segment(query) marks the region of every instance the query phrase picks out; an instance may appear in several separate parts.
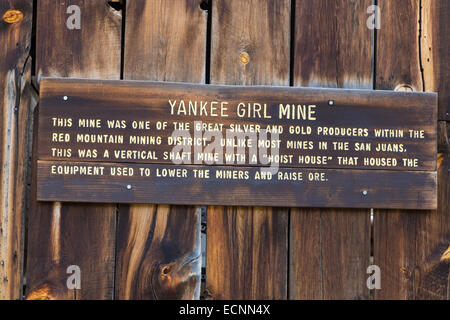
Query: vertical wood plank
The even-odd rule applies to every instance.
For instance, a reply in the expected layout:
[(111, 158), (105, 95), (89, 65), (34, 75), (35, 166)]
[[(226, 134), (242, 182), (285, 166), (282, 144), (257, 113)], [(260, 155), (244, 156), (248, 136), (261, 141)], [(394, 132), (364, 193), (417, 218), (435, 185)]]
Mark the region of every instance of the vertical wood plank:
[[(116, 297), (120, 299), (198, 299), (200, 295), (201, 267), (200, 210), (194, 206), (132, 205), (120, 207), (118, 225), (117, 248)], [(178, 81), (204, 83), (205, 75), (207, 12), (200, 9), (200, 0), (186, 0), (170, 1), (158, 0), (144, 1), (127, 1), (124, 70), (124, 79)]]
[[(290, 211), (290, 260), (289, 299), (369, 299), (369, 292), (366, 286), (366, 269), (370, 263), (370, 216), (368, 210), (317, 209), (305, 209), (295, 208)], [(309, 86), (351, 88), (372, 88), (372, 31), (366, 27), (366, 10), (373, 2), (369, 0), (349, 1), (319, 0), (321, 1), (296, 0), (295, 21), (295, 38), (293, 79), (295, 86)]]
[[(34, 203), (29, 222), (27, 274), (27, 299), (111, 299), (113, 295), (113, 284), (116, 206), (112, 204), (98, 205), (86, 204)], [(105, 0), (86, 1), (76, 0), (55, 3), (49, 0), (40, 0), (37, 9), (36, 76), (49, 76), (120, 79), (121, 39), (121, 13), (110, 8)], [(66, 282), (70, 275), (65, 272), (70, 265), (78, 265), (81, 271), (81, 290), (68, 289)], [(67, 13), (67, 8), (72, 5), (80, 7), (81, 21), (81, 29), (69, 29), (66, 24), (67, 19), (76, 11)]]
[(450, 30), (450, 2), (443, 0), (422, 0), (421, 28), (422, 30), (421, 43), (421, 60), (424, 71), (424, 87), (425, 91), (439, 92), (439, 120), (443, 120), (450, 121), (450, 82), (447, 80), (450, 79), (450, 33), (446, 30)]
[(369, 16), (366, 12), (368, 7), (374, 2), (369, 0), (345, 1), (321, 0), (317, 1), (301, 0), (295, 0), (295, 26), (294, 71), (294, 86), (342, 88), (372, 89), (372, 35), (373, 31), (366, 27), (366, 20)]
[(28, 153), (28, 135), (30, 123), (31, 71), (31, 60), (29, 56), (32, 28), (32, 0), (11, 0), (0, 2), (0, 65), (0, 203), (0, 299), (22, 299), (22, 276), (24, 231), (23, 226), (27, 185)]
[[(450, 190), (450, 123), (442, 121), (439, 124), (438, 134), (440, 135), (438, 153), (438, 211), (432, 211), (421, 217), (416, 234), (420, 235), (417, 249), (416, 262), (419, 266), (416, 273), (417, 278), (415, 282), (417, 285), (415, 298), (420, 299), (434, 300), (438, 299), (443, 300), (450, 300)], [(448, 78), (441, 78), (441, 81), (448, 81)], [(443, 100), (448, 104), (450, 100)]]
[[(121, 57), (121, 31), (122, 21), (121, 12), (110, 7), (107, 0), (97, 0), (89, 1), (77, 0), (61, 1), (56, 4), (48, 0), (38, 1), (36, 35), (36, 76), (39, 78), (43, 76), (55, 76), (81, 78), (106, 79), (120, 79)], [(67, 13), (68, 8), (74, 5), (80, 7), (80, 29), (69, 29), (67, 25), (68, 19), (77, 13), (74, 8)], [(74, 21), (69, 19), (69, 25)]]
[[(400, 3), (384, 1), (380, 3), (382, 27), (377, 33), (377, 40), (376, 89), (416, 91), (421, 91), (423, 87), (422, 76), (420, 71), (419, 48), (419, 30), (420, 8), (418, 0), (413, 0)], [(382, 289), (375, 292), (375, 299), (414, 299), (414, 281), (416, 234), (416, 223), (420, 213), (408, 211), (386, 211), (376, 210), (374, 217), (374, 242), (375, 264), (381, 268), (382, 280)]]
[[(376, 291), (376, 299), (448, 299), (449, 267), (442, 257), (450, 242), (450, 226), (448, 160), (448, 138), (441, 136), (438, 159), (438, 210), (425, 212), (405, 211), (376, 211), (374, 222), (375, 233), (374, 238), (375, 264), (380, 265), (382, 276), (382, 289)], [(441, 34), (448, 31), (439, 29), (446, 23), (442, 21), (442, 11), (448, 6), (442, 1), (429, 1), (412, 0), (401, 2), (384, 1), (380, 3), (382, 22), (382, 28), (378, 31), (377, 52), (377, 89), (389, 89), (422, 91), (438, 89), (440, 94), (439, 102), (441, 111), (449, 104), (446, 88), (448, 80), (448, 73), (435, 67), (446, 64), (445, 59), (447, 53), (442, 54)], [(446, 130), (440, 130), (441, 135)]]
[[(419, 0), (411, 0), (400, 3), (385, 1), (380, 3), (382, 27), (377, 33), (377, 40), (376, 89), (415, 91), (422, 91), (423, 85), (420, 68), (419, 49), (419, 32), (420, 4)], [(374, 248), (375, 258), (374, 263), (381, 268), (382, 282), (382, 289), (375, 292), (375, 299), (414, 299), (415, 252), (417, 237), (416, 231), (419, 215), (424, 215), (424, 213), (409, 211), (392, 210), (386, 211), (376, 210), (374, 217)]]
[[(207, 213), (207, 245), (206, 284), (207, 296), (213, 299), (287, 299), (287, 252), (288, 210), (273, 208), (209, 207)], [(281, 1), (259, 0), (246, 1), (232, 0), (213, 0), (210, 81), (215, 84), (268, 85), (289, 85), (289, 51), (290, 1), (286, 0)]]

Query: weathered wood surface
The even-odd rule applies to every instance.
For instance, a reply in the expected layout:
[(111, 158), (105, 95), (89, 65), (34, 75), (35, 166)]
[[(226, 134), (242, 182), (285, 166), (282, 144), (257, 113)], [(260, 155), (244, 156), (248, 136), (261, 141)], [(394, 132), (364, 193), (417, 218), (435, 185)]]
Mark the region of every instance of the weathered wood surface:
[(420, 39), (421, 63), (424, 70), (423, 75), (425, 91), (439, 92), (439, 120), (445, 120), (450, 121), (450, 80), (450, 50), (450, 33), (446, 31), (450, 29), (450, 2), (445, 0), (422, 0), (421, 29), (422, 33)]
[[(236, 208), (209, 208), (208, 224), (227, 231), (208, 231), (208, 262), (215, 265), (208, 268), (208, 284), (214, 298), (287, 297), (287, 238), (290, 237), (289, 298), (369, 298), (366, 284), (370, 242), (370, 222), (368, 212), (359, 210), (313, 209), (291, 210), (291, 218), (266, 213), (268, 209), (238, 210), (243, 214), (236, 214)], [(375, 298), (448, 298), (449, 194), (448, 124), (440, 122), (439, 156), (438, 160), (439, 210), (426, 213), (388, 211), (375, 213), (375, 264), (381, 265), (382, 289), (375, 292)], [(378, 40), (376, 89), (439, 91), (439, 120), (449, 120), (448, 60), (448, 11), (450, 7), (447, 0), (409, 0), (405, 1), (377, 1), (381, 9), (382, 29), (376, 31)], [(295, 25), (301, 28), (294, 36), (313, 49), (296, 47), (302, 55), (294, 54), (293, 85), (357, 88), (372, 88), (371, 51), (372, 31), (365, 27), (367, 17), (366, 8), (374, 2), (365, 0), (344, 2), (296, 0), (292, 2), (301, 13), (295, 16)], [(102, 1), (70, 1), (96, 12), (82, 19), (92, 26), (85, 29), (82, 41), (76, 32), (64, 35), (67, 2), (57, 3), (39, 0), (38, 6), (51, 8), (37, 14), (43, 16), (44, 27), (37, 43), (37, 75), (103, 78), (118, 78), (120, 53), (116, 48), (120, 46), (120, 28), (111, 27), (119, 21), (117, 14)], [(104, 216), (84, 205), (69, 207), (41, 203), (39, 208), (32, 209), (30, 226), (38, 226), (30, 232), (27, 279), (29, 298), (74, 298), (73, 291), (67, 290), (65, 268), (54, 267), (63, 264), (66, 254), (71, 257), (81, 250), (89, 252), (86, 258), (98, 264), (103, 254), (100, 248), (94, 256), (92, 248), (104, 234), (96, 235), (105, 226), (90, 222), (94, 213), (98, 222)], [(217, 16), (226, 32), (213, 30), (229, 40), (220, 41), (223, 57), (211, 66), (211, 79), (218, 83), (241, 84), (288, 84), (288, 58), (289, 17), (282, 24), (268, 17), (267, 25), (278, 26), (272, 30), (262, 28), (260, 23), (247, 23), (255, 1), (243, 9), (227, 1), (221, 6), (226, 8), (228, 14)], [(158, 80), (193, 81), (178, 70), (191, 69), (194, 77), (208, 78), (203, 64), (194, 58), (204, 50), (180, 50), (177, 44), (168, 46), (166, 40), (186, 39), (172, 34), (173, 27), (163, 27), (178, 18), (161, 6), (155, 23), (158, 35), (152, 39), (155, 48), (169, 48), (154, 51), (149, 44), (147, 53), (140, 56), (139, 64), (130, 63), (143, 79), (147, 78), (147, 67), (141, 69), (140, 65), (152, 64), (155, 59), (146, 59), (153, 53), (158, 59), (151, 68), (159, 73)], [(119, 250), (127, 253), (122, 260), (126, 263), (133, 261), (133, 266), (121, 266), (122, 270), (141, 270), (151, 262), (139, 263), (146, 254), (136, 254), (146, 250), (148, 230), (165, 230), (149, 222), (155, 216), (141, 212), (155, 212), (152, 205), (132, 209), (136, 216), (121, 215), (124, 228), (118, 237), (126, 238)], [(116, 297), (155, 297), (148, 291), (147, 278), (133, 276), (140, 272), (130, 271), (124, 291), (117, 286)], [(168, 284), (157, 291), (171, 294), (155, 295), (177, 297), (197, 287), (193, 282), (188, 289)], [(79, 237), (79, 230), (88, 230), (95, 238), (81, 248), (63, 244)], [(171, 228), (172, 232), (151, 241), (153, 247), (179, 241), (176, 227)], [(290, 5), (273, 1), (269, 17), (276, 17)], [(0, 295), (20, 283), (8, 277), (8, 282), (1, 282)], [(0, 21), (1, 39), (5, 27), (15, 35), (20, 28), (9, 26)], [(75, 210), (87, 211), (84, 215), (65, 220), (64, 216)], [(179, 64), (166, 63), (166, 56), (178, 56), (175, 60), (184, 60), (182, 69)], [(125, 248), (142, 235), (145, 239), (131, 251)], [(230, 21), (229, 15), (238, 16), (242, 14), (244, 23)], [(183, 285), (182, 277), (160, 278)], [(183, 42), (183, 48), (206, 38), (204, 33), (195, 41)], [(172, 217), (171, 208), (164, 211), (161, 217)], [(84, 44), (82, 50), (78, 43), (84, 43), (84, 37), (95, 40)], [(0, 135), (3, 142), (4, 122), (2, 117)], [(104, 285), (99, 283), (99, 296), (103, 296)], [(9, 259), (16, 273), (17, 260)], [(0, 9), (15, 1), (1, 2)], [(123, 273), (117, 273), (116, 281), (121, 281)], [(110, 262), (110, 250), (103, 255)], [(0, 265), (0, 277), (6, 271)], [(254, 26), (260, 30), (246, 32)], [(258, 9), (256, 16), (267, 11)], [(190, 25), (196, 31), (198, 22)], [(111, 273), (106, 272), (106, 278), (110, 281)], [(19, 113), (27, 109), (19, 105)], [(141, 11), (141, 20), (148, 16)], [(129, 7), (136, 1), (126, 1)], [(189, 221), (181, 226), (196, 224)], [(120, 206), (126, 213), (130, 208)], [(21, 63), (18, 70), (26, 70)], [(6, 223), (2, 219), (2, 233)], [(158, 255), (166, 251), (157, 249)], [(84, 218), (83, 228), (78, 228)], [(247, 56), (241, 51), (252, 52)]]
[[(420, 71), (419, 50), (418, 42), (419, 36), (419, 26), (420, 14), (419, 1), (413, 0), (404, 5), (399, 3), (387, 2), (380, 3), (382, 23), (385, 27), (377, 32), (377, 40), (376, 89), (382, 89), (414, 91), (422, 91), (423, 85)], [(415, 251), (417, 239), (416, 224), (419, 217), (411, 212), (391, 211), (380, 211), (376, 210), (374, 216), (374, 263), (382, 269), (382, 289), (375, 292), (375, 299), (411, 299), (415, 297), (414, 288), (415, 266)], [(397, 21), (400, 14), (403, 21)]]
[[(448, 291), (449, 267), (443, 255), (450, 243), (449, 176), (448, 138), (443, 137), (445, 132), (442, 122), (439, 129), (441, 134), (438, 161), (438, 210), (425, 212), (397, 211), (375, 211), (374, 224), (374, 244), (375, 264), (381, 268), (382, 280), (382, 289), (375, 292), (375, 299), (449, 299)], [(440, 18), (448, 3), (444, 1), (426, 1), (413, 0), (405, 3), (384, 1), (380, 3), (382, 22), (382, 28), (377, 33), (377, 89), (389, 89), (422, 91), (440, 88), (440, 110), (445, 109), (449, 103), (446, 88), (448, 79), (445, 71), (436, 70), (436, 64), (428, 63), (427, 57), (424, 53), (426, 43), (431, 43), (431, 50), (434, 63), (444, 66), (449, 63), (444, 57), (449, 53), (439, 56), (444, 45), (437, 37), (446, 37), (439, 34), (448, 33), (440, 28), (446, 23)]]
[[(35, 202), (30, 215), (29, 222), (27, 264), (27, 299), (112, 299), (113, 291), (116, 209), (115, 204), (99, 205), (49, 203)], [(55, 1), (46, 0), (37, 2), (36, 74), (38, 79), (43, 76), (77, 77), (115, 79), (120, 79), (121, 33), (121, 13), (110, 8), (104, 0), (62, 2), (55, 6)], [(81, 270), (81, 290), (68, 289), (66, 282), (69, 276), (66, 272), (69, 265), (78, 265)], [(68, 29), (66, 23), (70, 15), (66, 13), (69, 5), (78, 5), (81, 10), (81, 29)]]
[[(117, 259), (115, 289), (117, 299), (198, 299), (200, 295), (201, 265), (200, 238), (200, 214), (197, 208), (192, 206), (142, 205), (119, 206), (117, 240)], [(205, 67), (207, 16), (205, 11), (201, 10), (199, 0), (173, 1), (156, 0), (152, 1), (127, 1), (126, 15), (123, 79), (178, 81), (201, 83), (205, 81)]]
[[(235, 123), (264, 125), (273, 124), (282, 124), (287, 132), (287, 125), (297, 125), (299, 121), (314, 127), (319, 126), (353, 127), (356, 121), (373, 135), (374, 128), (407, 129), (424, 129), (426, 139), (413, 139), (407, 142), (397, 138), (396, 143), (405, 143), (408, 152), (400, 157), (419, 158), (421, 165), (415, 170), (435, 170), (437, 108), (435, 94), (350, 90), (315, 89), (223, 86), (164, 83), (157, 82), (68, 80), (44, 78), (41, 82), (41, 95), (38, 155), (39, 160), (63, 160), (38, 166), (38, 200), (44, 200), (112, 202), (162, 203), (169, 204), (172, 198), (173, 204), (243, 205), (357, 207), (427, 209), (436, 208), (436, 183), (434, 174), (396, 174), (387, 175), (382, 171), (372, 174), (350, 170), (304, 171), (303, 183), (281, 179), (258, 181), (254, 177), (256, 169), (248, 170), (250, 178), (246, 180), (223, 181), (215, 178), (215, 169), (210, 169), (212, 179), (195, 178), (190, 168), (187, 177), (157, 178), (155, 172), (171, 166), (139, 166), (129, 164), (133, 162), (173, 164), (172, 160), (163, 161), (163, 152), (171, 151), (173, 146), (167, 144), (167, 138), (172, 135), (174, 122), (191, 122), (200, 119), (209, 123), (219, 123), (227, 127)], [(131, 128), (131, 120), (151, 122), (149, 133), (161, 136), (164, 142), (151, 148), (157, 153), (158, 159), (147, 160), (121, 159), (114, 158), (114, 152), (130, 148), (140, 151), (148, 150), (148, 146), (120, 144), (115, 148), (108, 144), (101, 145), (75, 142), (76, 133), (127, 134), (147, 134), (145, 130), (136, 131)], [(216, 107), (216, 116), (190, 116), (171, 114), (168, 100), (211, 101), (227, 102), (227, 117), (220, 117), (221, 111)], [(278, 104), (297, 100), (318, 105), (313, 121), (279, 119)], [(104, 175), (53, 175), (50, 169), (55, 164), (64, 165), (79, 159), (106, 167)], [(254, 117), (242, 120), (237, 116), (236, 107), (240, 101), (257, 101), (268, 104), (267, 114), (271, 119)], [(109, 172), (113, 162), (128, 162), (124, 167), (135, 168), (135, 174), (130, 177), (110, 177)], [(73, 140), (67, 143), (48, 143), (54, 131), (70, 134)], [(78, 119), (102, 119), (100, 125), (103, 129), (78, 127)], [(72, 148), (73, 157), (52, 157), (51, 147)], [(75, 153), (77, 149), (95, 148), (99, 155), (94, 158), (81, 158)], [(107, 120), (125, 120), (127, 127), (107, 130)], [(321, 183), (307, 183), (309, 173), (326, 173)], [(71, 119), (71, 127), (53, 125), (55, 119)], [(166, 130), (156, 130), (156, 122), (170, 121)], [(376, 153), (368, 152), (367, 157), (395, 157), (388, 153)], [(139, 174), (140, 168), (150, 168), (152, 173), (150, 178)], [(211, 198), (207, 190), (221, 191), (224, 195)], [(281, 155), (290, 152), (282, 141)], [(88, 163), (70, 163), (70, 166), (85, 167)], [(305, 166), (294, 162), (282, 166), (295, 167)], [(124, 186), (130, 184), (132, 192), (124, 193)], [(105, 150), (109, 150), (112, 156), (106, 158), (102, 156)], [(338, 166), (336, 162), (327, 167), (349, 168), (344, 165)], [(363, 151), (348, 156), (364, 156)], [(366, 189), (370, 194), (365, 197), (360, 194)], [(328, 137), (318, 135), (319, 139), (328, 141)], [(389, 169), (404, 170), (401, 165)], [(376, 139), (379, 143), (388, 142), (384, 139)], [(229, 195), (220, 187), (229, 188)], [(332, 108), (328, 103), (332, 98), (334, 102)], [(327, 149), (326, 155), (336, 155)], [(283, 134), (279, 137), (284, 140), (289, 139)], [(376, 177), (378, 183), (368, 182)], [(290, 168), (286, 173), (298, 172)], [(362, 141), (363, 137), (359, 137), (353, 141)], [(365, 138), (373, 144), (377, 141)], [(177, 183), (183, 183), (184, 187), (178, 187)], [(223, 171), (231, 167), (221, 167)], [(296, 139), (295, 133), (290, 139)], [(62, 99), (69, 92), (66, 100)], [(346, 140), (339, 136), (339, 141)], [(155, 184), (160, 189), (154, 190)], [(310, 140), (316, 139), (311, 135)]]
[[(287, 299), (288, 210), (276, 208), (208, 207), (207, 218), (207, 235), (206, 296), (213, 299)], [(261, 1), (215, 0), (212, 4), (212, 24), (210, 80), (212, 84), (269, 85), (289, 85), (289, 40), (290, 2), (285, 0), (281, 1), (259, 0)]]
[(24, 216), (26, 207), (27, 185), (27, 172), (30, 154), (28, 149), (29, 139), (31, 84), (31, 60), (29, 56), (31, 42), (33, 2), (29, 0), (12, 0), (0, 2), (0, 136), (0, 293), (0, 299), (22, 299), (23, 280), (22, 276), (24, 231)]
[[(259, 179), (254, 177), (261, 174), (259, 168), (249, 167), (213, 166), (208, 168), (210, 176), (219, 178), (196, 178), (193, 170), (202, 171), (205, 167), (193, 165), (186, 166), (178, 165), (118, 164), (105, 163), (38, 161), (37, 199), (43, 201), (101, 202), (134, 203), (193, 204), (244, 206), (315, 207), (373, 208), (436, 209), (437, 203), (436, 192), (437, 188), (436, 172), (415, 172), (372, 170), (368, 171), (327, 169), (320, 170), (287, 168), (279, 170), (272, 179)], [(302, 180), (286, 180), (286, 176), (300, 175)], [(92, 173), (69, 173), (74, 168)], [(221, 178), (227, 172), (232, 172), (229, 178)], [(140, 174), (141, 170), (148, 170), (146, 174)], [(126, 177), (117, 173), (125, 172)]]
[[(109, 6), (106, 0), (85, 1), (81, 0), (61, 1), (57, 3), (53, 1), (38, 1), (37, 12), (36, 39), (36, 76), (39, 82), (41, 77), (46, 76), (76, 77), (83, 78), (106, 79), (119, 79), (121, 64), (121, 31), (122, 21), (121, 12), (115, 10)], [(67, 10), (72, 5), (80, 7), (80, 29), (69, 29), (68, 25), (73, 26), (76, 12), (74, 8)]]
[[(290, 238), (289, 299), (369, 299), (369, 292), (366, 286), (366, 269), (369, 264), (370, 250), (370, 218), (368, 210), (310, 209), (291, 209), (290, 224)], [(366, 27), (366, 8), (373, 4), (372, 0), (350, 1), (336, 1), (330, 0), (320, 1), (296, 0), (295, 4), (293, 74), (293, 86), (345, 88), (372, 88), (372, 31)]]
[[(204, 145), (183, 144), (183, 151), (189, 155), (183, 161), (187, 164), (205, 163), (204, 154), (217, 154), (214, 164), (266, 165), (270, 158), (262, 155), (264, 149), (267, 156), (281, 156), (278, 162), (275, 158), (270, 164), (285, 167), (309, 167), (400, 170), (436, 170), (436, 158), (437, 96), (430, 93), (406, 93), (383, 91), (256, 87), (251, 88), (231, 86), (196, 85), (154, 82), (65, 80), (59, 79), (42, 79), (40, 97), (38, 159), (43, 160), (59, 160), (109, 162), (174, 163), (166, 154), (173, 153), (174, 144), (169, 142), (178, 131), (177, 138), (206, 139)], [(221, 146), (220, 139), (249, 140), (250, 147), (243, 146), (244, 151), (236, 150)], [(160, 137), (161, 143), (146, 144), (131, 142), (130, 137)], [(138, 152), (142, 155), (152, 151), (152, 157), (117, 155), (123, 151)], [(227, 160), (225, 156), (230, 154), (245, 155), (245, 161)], [(281, 127), (283, 132), (275, 134), (263, 132), (268, 126)], [(96, 156), (81, 155), (76, 150), (96, 150)], [(312, 143), (300, 148), (288, 144), (300, 141)], [(272, 145), (265, 149), (259, 146), (259, 142), (268, 140)], [(405, 164), (403, 159), (417, 160), (417, 165)], [(55, 154), (56, 150), (70, 150), (71, 154)], [(196, 121), (209, 126), (198, 130)], [(166, 123), (166, 128), (158, 128), (157, 123)], [(326, 143), (327, 147), (320, 148), (320, 143)], [(103, 142), (96, 142), (99, 135)], [(105, 136), (113, 139), (110, 144)]]

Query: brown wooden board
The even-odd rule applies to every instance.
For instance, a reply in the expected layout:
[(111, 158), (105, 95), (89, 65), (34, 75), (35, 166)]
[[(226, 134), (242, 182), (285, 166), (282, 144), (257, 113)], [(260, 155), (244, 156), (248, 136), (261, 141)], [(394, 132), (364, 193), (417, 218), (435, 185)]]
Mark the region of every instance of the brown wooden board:
[[(21, 298), (24, 287), (28, 299), (66, 299), (103, 298), (136, 299), (199, 298), (200, 260), (207, 258), (205, 298), (260, 299), (368, 299), (449, 299), (450, 188), (449, 119), (449, 48), (448, 33), (450, 1), (446, 0), (373, 1), (297, 0), (180, 0), (176, 1), (156, 0), (69, 0), (56, 5), (54, 1), (8, 0), (0, 3), (0, 57), (2, 103), (0, 117), (0, 298)], [(23, 248), (22, 212), (26, 210), (30, 116), (34, 106), (30, 85), (32, 59), (36, 65), (35, 88), (43, 76), (176, 81), (237, 85), (270, 85), (439, 92), (438, 101), (437, 210), (418, 211), (318, 208), (227, 207), (211, 206), (207, 208), (208, 239), (206, 256), (200, 257), (200, 212), (196, 206), (134, 204), (130, 205), (36, 202), (36, 183), (32, 186), (33, 204), (25, 218), (29, 217), (28, 248)], [(82, 271), (82, 290), (69, 290), (66, 285), (68, 264), (80, 264)], [(382, 290), (367, 289), (367, 267), (371, 263), (381, 267)], [(81, 7), (82, 30), (69, 30), (66, 25), (70, 4)], [(381, 7), (381, 30), (371, 30), (366, 24), (371, 4)], [(35, 21), (37, 39), (29, 56), (32, 20)], [(165, 164), (133, 163), (137, 166), (160, 166)], [(22, 272), (22, 254), (25, 258), (26, 281)], [(434, 172), (411, 169), (415, 174)], [(32, 2), (37, 6), (32, 19)], [(328, 169), (298, 168), (302, 170), (324, 170)], [(375, 212), (373, 223), (369, 212)], [(401, 172), (389, 169), (388, 174)]]
[(450, 83), (448, 80), (450, 77), (450, 36), (449, 32), (442, 32), (450, 29), (450, 2), (445, 0), (422, 0), (421, 5), (421, 34), (420, 41), (421, 65), (423, 69), (423, 82), (425, 91), (438, 92), (439, 96), (438, 119), (443, 120), (450, 121)]
[[(200, 212), (195, 206), (180, 206), (132, 204), (134, 205), (120, 205), (118, 210), (115, 291), (117, 299), (199, 299), (201, 275)], [(198, 0), (167, 1), (163, 0), (135, 0), (126, 2), (123, 79), (182, 81), (203, 83), (205, 78), (206, 32), (207, 13), (200, 8)]]
[[(204, 164), (198, 169), (206, 169), (206, 165), (269, 166), (274, 179), (269, 175), (265, 181), (288, 186), (287, 182), (300, 179), (291, 175), (287, 179), (278, 168), (335, 168), (353, 170), (361, 168), (400, 171), (436, 171), (436, 95), (431, 93), (394, 93), (386, 91), (341, 90), (325, 89), (221, 86), (150, 82), (43, 79), (41, 83), (41, 102), (39, 118), (38, 160), (69, 161), (125, 163)], [(419, 185), (411, 184), (410, 188), (389, 189), (405, 198), (418, 199), (414, 202), (373, 205), (378, 208), (434, 208), (436, 200), (432, 193), (425, 197), (422, 193), (407, 197), (409, 192)], [(46, 170), (38, 175), (40, 185), (56, 177), (55, 172)], [(336, 186), (337, 179), (325, 173), (319, 178), (325, 186)], [(248, 180), (250, 191), (262, 176), (251, 174), (249, 178), (231, 177), (235, 179)], [(318, 206), (313, 200), (309, 202), (291, 200), (283, 205), (302, 206)], [(207, 180), (213, 182), (225, 182), (227, 175), (212, 174)], [(308, 141), (310, 147), (289, 148), (291, 141)], [(158, 198), (135, 199), (122, 202), (158, 203)], [(202, 197), (182, 204), (222, 204), (219, 202), (202, 202)], [(48, 197), (45, 190), (39, 190), (38, 200), (58, 200)], [(120, 172), (123, 181), (129, 180), (133, 186), (138, 173), (130, 177)], [(70, 193), (60, 198), (66, 200), (84, 200)], [(265, 135), (259, 131), (269, 126), (278, 128)], [(302, 110), (289, 113), (285, 106), (289, 104)], [(229, 148), (220, 143), (231, 138), (234, 144)], [(272, 146), (259, 148), (259, 141), (269, 142)], [(107, 202), (106, 196), (96, 196), (97, 202)], [(321, 164), (307, 163), (307, 159), (319, 159)], [(383, 146), (397, 148), (389, 151), (377, 150)], [(352, 202), (336, 205), (342, 207), (354, 207)], [(396, 184), (383, 174), (384, 183)], [(172, 142), (175, 138), (184, 138), (177, 146)], [(236, 145), (239, 141), (247, 141), (240, 150)], [(339, 146), (348, 142), (346, 151)], [(388, 132), (389, 136), (378, 136), (381, 132)], [(244, 159), (226, 157), (235, 154)], [(182, 177), (177, 179), (178, 183), (187, 182)], [(246, 205), (259, 204), (255, 199)], [(365, 147), (369, 151), (361, 151), (361, 145)], [(256, 106), (258, 100), (258, 112), (253, 111)], [(273, 131), (280, 132), (274, 138)], [(320, 148), (324, 140), (327, 146)], [(355, 170), (354, 177), (361, 176)], [(368, 205), (362, 201), (359, 207)], [(245, 134), (238, 135), (240, 128)], [(268, 164), (267, 159), (275, 159)]]
[[(26, 299), (110, 299), (114, 296), (113, 287), (114, 281), (116, 208), (116, 204), (83, 204), (33, 201), (29, 221), (26, 279)], [(90, 1), (76, 0), (60, 2), (56, 5), (52, 0), (36, 0), (36, 73), (38, 80), (44, 76), (120, 79), (121, 65), (121, 11), (116, 11), (103, 0), (94, 0)], [(70, 289), (67, 285), (68, 275), (67, 270), (70, 265), (79, 265), (81, 273), (81, 289)], [(68, 29), (66, 22), (75, 12), (72, 6), (72, 14), (66, 12), (72, 4), (80, 7), (81, 29)]]
[[(367, 268), (370, 263), (371, 245), (370, 211), (365, 209), (305, 208), (292, 208), (290, 212), (289, 281), (289, 299), (369, 299), (369, 290), (366, 284)], [(292, 78), (294, 86), (365, 89), (371, 89), (373, 85), (373, 31), (366, 27), (367, 16), (367, 8), (373, 4), (373, 0), (345, 1), (324, 0), (320, 1), (295, 0), (293, 36), (294, 41)]]
[[(206, 290), (205, 297), (213, 299), (287, 299), (288, 283), (288, 213), (288, 208), (256, 207), (230, 207), (208, 206), (207, 213)], [(215, 0), (211, 2), (211, 23), (210, 82), (216, 84), (241, 85), (289, 85), (289, 40), (290, 0), (279, 1), (261, 0), (250, 1), (230, 0)]]
[[(449, 142), (444, 123), (440, 123), (439, 147), (438, 152), (438, 206), (436, 211), (415, 212), (399, 210), (375, 210), (374, 219), (374, 263), (380, 267), (382, 279), (381, 290), (375, 290), (375, 299), (449, 299), (449, 281), (448, 249), (450, 241), (449, 178)], [(377, 31), (377, 75), (376, 84), (377, 89), (390, 90), (439, 91), (439, 100), (440, 120), (450, 104), (448, 86), (448, 50), (444, 50), (448, 43), (448, 33), (446, 27), (449, 18), (442, 18), (449, 11), (448, 0), (410, 0), (406, 5), (398, 1), (384, 1), (380, 2), (382, 28)]]
[[(218, 86), (150, 82), (44, 79), (42, 83), (39, 119), (39, 136), (38, 159), (43, 160), (55, 160), (156, 163), (213, 164), (237, 164), (261, 166), (266, 164), (290, 167), (361, 168), (395, 170), (436, 170), (436, 95), (428, 93), (402, 93), (328, 89)], [(233, 154), (244, 155), (244, 151), (237, 150), (240, 146), (247, 151), (245, 159), (226, 157)], [(214, 139), (221, 139), (218, 148), (206, 148), (214, 145)], [(272, 130), (265, 136), (262, 129)], [(321, 147), (321, 142), (326, 142), (326, 147)], [(173, 135), (176, 130), (181, 131), (178, 135)], [(187, 148), (175, 148), (176, 144)], [(260, 155), (266, 149), (267, 156)], [(252, 149), (259, 152), (252, 155)], [(171, 159), (171, 155), (180, 157)], [(218, 138), (214, 134), (220, 132)]]
[[(38, 187), (37, 200), (56, 201), (142, 203), (224, 205), (298, 207), (306, 206), (315, 207), (345, 207), (427, 209), (436, 207), (436, 172), (427, 172), (342, 170), (332, 169), (323, 170), (287, 168), (279, 170), (276, 176), (283, 178), (270, 180), (253, 178), (260, 174), (259, 168), (213, 166), (207, 169), (211, 177), (224, 177), (216, 179), (199, 177), (206, 169), (201, 166), (122, 164), (103, 163), (38, 161)], [(284, 177), (292, 176), (302, 177), (302, 181), (294, 180), (286, 181)], [(118, 176), (116, 171), (128, 172), (128, 177)]]
[(0, 1), (0, 162), (0, 300), (9, 299), (22, 299), (23, 286), (22, 267), (24, 259), (23, 255), (24, 241), (24, 218), (26, 210), (27, 184), (27, 174), (30, 154), (29, 149), (29, 136), (32, 111), (30, 106), (31, 94), (31, 60), (29, 56), (31, 41), (32, 27), (33, 1), (29, 0)]

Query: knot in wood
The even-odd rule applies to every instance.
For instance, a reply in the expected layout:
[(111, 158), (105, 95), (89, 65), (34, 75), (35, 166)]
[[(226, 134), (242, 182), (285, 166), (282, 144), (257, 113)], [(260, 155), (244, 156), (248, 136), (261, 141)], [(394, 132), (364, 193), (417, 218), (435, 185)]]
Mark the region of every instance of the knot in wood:
[(450, 262), (450, 246), (449, 246), (442, 255), (440, 259), (440, 261), (443, 261)]
[(19, 22), (22, 20), (24, 16), (22, 12), (19, 10), (9, 9), (11, 10), (7, 10), (2, 17), (4, 21), (11, 24)]
[(170, 267), (166, 266), (162, 268), (162, 272), (164, 276), (165, 275), (169, 274), (170, 270)]
[(250, 58), (247, 52), (242, 52), (239, 57), (240, 58), (240, 62), (244, 65), (248, 64), (250, 60)]
[(402, 274), (403, 274), (406, 279), (411, 279), (412, 277), (412, 272), (410, 271), (405, 267), (401, 267), (400, 270)]

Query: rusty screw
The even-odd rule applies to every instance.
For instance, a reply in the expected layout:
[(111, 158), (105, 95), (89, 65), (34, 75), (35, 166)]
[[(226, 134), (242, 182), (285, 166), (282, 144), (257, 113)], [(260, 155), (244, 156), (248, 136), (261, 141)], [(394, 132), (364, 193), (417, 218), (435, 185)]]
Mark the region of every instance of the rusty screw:
[(22, 18), (24, 17), (23, 13), (19, 10), (10, 9), (5, 12), (2, 18), (7, 23), (13, 24), (19, 22), (24, 19)]

